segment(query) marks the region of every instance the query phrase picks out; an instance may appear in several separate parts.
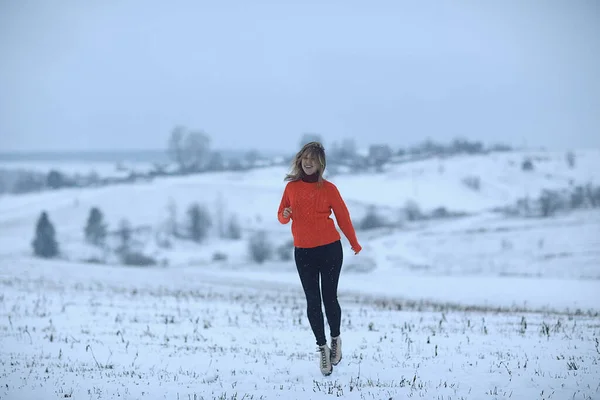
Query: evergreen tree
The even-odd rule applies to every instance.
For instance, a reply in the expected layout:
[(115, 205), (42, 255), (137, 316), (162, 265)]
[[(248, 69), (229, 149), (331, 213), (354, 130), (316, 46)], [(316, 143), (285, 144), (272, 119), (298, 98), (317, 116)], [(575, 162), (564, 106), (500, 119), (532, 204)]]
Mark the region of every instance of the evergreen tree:
[(34, 254), (39, 257), (48, 258), (54, 257), (59, 254), (58, 245), (55, 236), (55, 229), (50, 221), (46, 212), (44, 211), (40, 216), (37, 223), (35, 237), (32, 243)]
[(205, 239), (208, 235), (209, 230), (212, 224), (209, 213), (205, 207), (203, 207), (196, 203), (193, 203), (188, 210), (189, 226), (189, 237), (196, 242), (200, 242)]
[(107, 229), (106, 225), (103, 220), (103, 214), (97, 207), (93, 207), (90, 211), (86, 226), (84, 231), (86, 240), (90, 243), (97, 246), (104, 246), (107, 234)]

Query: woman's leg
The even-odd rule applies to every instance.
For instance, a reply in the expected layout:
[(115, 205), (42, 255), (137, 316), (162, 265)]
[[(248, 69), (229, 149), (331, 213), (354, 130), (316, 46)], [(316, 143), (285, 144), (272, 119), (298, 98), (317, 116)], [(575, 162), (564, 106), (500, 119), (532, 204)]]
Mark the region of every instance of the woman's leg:
[(336, 337), (340, 335), (341, 316), (341, 308), (338, 301), (337, 294), (338, 285), (343, 259), (343, 250), (340, 240), (323, 247), (323, 253), (319, 254), (319, 259), (321, 274), (321, 280), (322, 294), (325, 311), (330, 329), (330, 333), (332, 337)]
[(296, 265), (305, 295), (307, 303), (307, 316), (318, 346), (326, 345), (326, 340), (323, 315), (321, 303), (321, 298), (319, 286), (319, 272), (318, 265), (315, 264), (314, 249), (308, 249), (296, 248), (294, 253)]

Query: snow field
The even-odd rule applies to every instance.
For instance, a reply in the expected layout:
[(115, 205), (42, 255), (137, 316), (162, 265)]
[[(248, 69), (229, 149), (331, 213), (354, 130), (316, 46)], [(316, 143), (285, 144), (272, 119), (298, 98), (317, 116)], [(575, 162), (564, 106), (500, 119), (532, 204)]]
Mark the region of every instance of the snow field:
[(409, 398), (462, 399), (534, 399), (599, 398), (600, 320), (597, 315), (481, 312), (453, 309), (402, 307), (356, 295), (341, 295), (343, 359), (329, 378), (319, 374), (315, 341), (306, 320), (304, 298), (298, 284), (263, 284), (252, 280), (231, 282), (197, 269), (146, 269), (37, 262), (1, 266), (0, 327), (1, 342), (0, 397), (7, 399), (59, 398), (188, 399), (321, 399), (339, 397), (354, 399)]

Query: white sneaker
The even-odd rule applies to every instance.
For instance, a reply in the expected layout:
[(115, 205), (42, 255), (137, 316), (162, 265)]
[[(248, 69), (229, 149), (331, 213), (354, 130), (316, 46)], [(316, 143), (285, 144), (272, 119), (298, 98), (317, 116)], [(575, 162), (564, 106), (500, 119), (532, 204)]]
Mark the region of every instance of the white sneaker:
[(327, 345), (323, 345), (318, 347), (319, 357), (319, 363), (320, 369), (323, 375), (327, 376), (332, 373), (332, 367), (330, 358), (331, 356), (331, 351)]
[(337, 337), (333, 337), (331, 338), (331, 342), (330, 359), (333, 366), (338, 365), (342, 358), (342, 350), (341, 346), (342, 344), (341, 337), (339, 336)]

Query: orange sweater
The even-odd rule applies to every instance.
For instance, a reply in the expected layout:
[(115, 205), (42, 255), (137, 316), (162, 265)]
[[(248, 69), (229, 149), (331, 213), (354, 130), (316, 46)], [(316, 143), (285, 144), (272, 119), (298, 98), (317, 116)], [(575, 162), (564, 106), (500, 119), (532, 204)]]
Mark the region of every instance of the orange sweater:
[[(332, 243), (340, 239), (340, 235), (335, 226), (334, 222), (330, 217), (332, 209), (339, 226), (356, 253), (362, 249), (357, 240), (348, 210), (336, 186), (332, 183), (325, 180), (320, 188), (318, 184), (300, 180), (290, 182), (286, 185), (278, 212), (278, 219), (284, 225), (293, 220), (291, 228), (295, 247), (306, 248), (312, 248)], [(284, 219), (283, 210), (291, 206), (292, 213), (290, 217)]]

